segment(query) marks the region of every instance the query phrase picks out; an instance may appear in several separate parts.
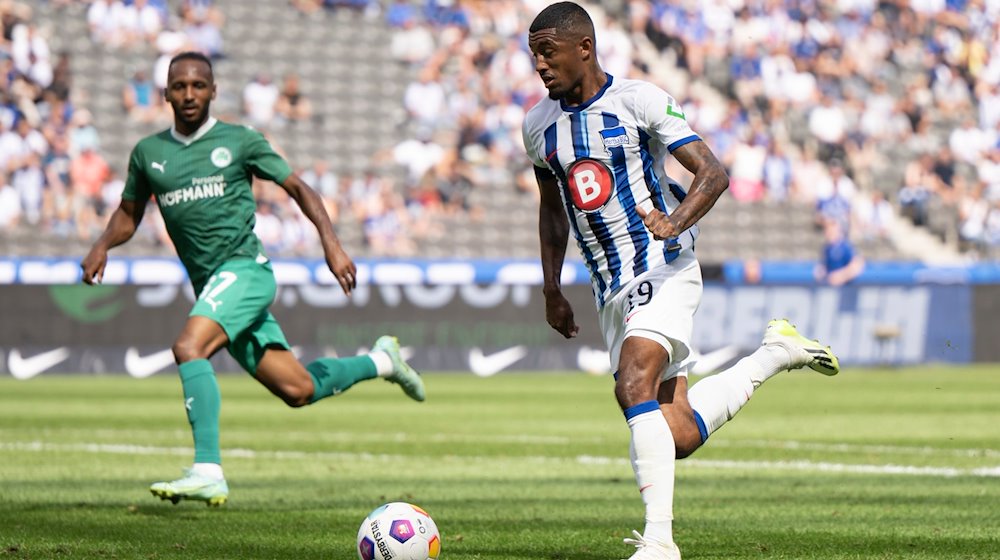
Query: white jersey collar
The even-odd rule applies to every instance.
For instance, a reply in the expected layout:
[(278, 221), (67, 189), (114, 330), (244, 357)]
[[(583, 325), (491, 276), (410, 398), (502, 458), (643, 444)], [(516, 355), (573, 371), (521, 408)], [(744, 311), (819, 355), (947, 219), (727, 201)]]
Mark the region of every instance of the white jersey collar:
[(192, 134), (187, 136), (177, 132), (175, 124), (171, 127), (170, 132), (173, 138), (179, 142), (187, 146), (204, 136), (218, 121), (215, 117), (211, 117)]

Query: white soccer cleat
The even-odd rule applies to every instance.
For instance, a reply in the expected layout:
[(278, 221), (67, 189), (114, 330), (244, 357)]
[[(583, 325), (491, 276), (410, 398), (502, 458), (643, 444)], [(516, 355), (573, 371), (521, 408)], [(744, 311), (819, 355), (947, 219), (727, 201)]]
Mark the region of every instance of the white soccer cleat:
[(153, 495), (164, 500), (169, 500), (175, 505), (182, 500), (204, 501), (209, 507), (218, 507), (227, 501), (229, 492), (227, 482), (223, 479), (214, 479), (205, 477), (196, 473), (191, 469), (184, 469), (184, 476), (177, 480), (166, 482), (158, 482), (151, 485), (150, 490)]
[(398, 338), (391, 336), (381, 336), (374, 344), (372, 350), (385, 352), (390, 358), (393, 364), (394, 372), (384, 379), (390, 382), (400, 385), (406, 395), (414, 400), (421, 402), (425, 400), (425, 389), (424, 384), (418, 372), (414, 369), (403, 359)]
[(800, 334), (790, 322), (784, 319), (776, 319), (769, 322), (762, 342), (764, 346), (773, 345), (778, 346), (787, 351), (791, 358), (787, 370), (803, 368), (807, 366), (813, 370), (828, 376), (833, 376), (840, 372), (839, 361), (829, 346), (825, 346), (817, 341), (808, 339)]
[(625, 538), (623, 543), (635, 546), (637, 550), (628, 560), (681, 560), (680, 552), (676, 545), (672, 543), (665, 545), (652, 541), (648, 541), (637, 531), (633, 530), (633, 534), (634, 538)]

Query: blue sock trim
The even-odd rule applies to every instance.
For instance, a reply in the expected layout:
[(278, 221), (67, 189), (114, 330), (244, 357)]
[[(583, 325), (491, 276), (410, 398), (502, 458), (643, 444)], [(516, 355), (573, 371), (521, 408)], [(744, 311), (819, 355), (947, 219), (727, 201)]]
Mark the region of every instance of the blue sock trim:
[(613, 374), (613, 377), (615, 381), (617, 381), (619, 376), (619, 372), (617, 371), (616, 370)]
[(659, 410), (659, 403), (655, 400), (650, 400), (627, 408), (623, 411), (625, 416), (626, 420), (630, 419), (638, 415), (649, 412)]
[(707, 427), (701, 415), (697, 411), (693, 411), (695, 420), (698, 427), (700, 434), (702, 444), (708, 439), (709, 435)]

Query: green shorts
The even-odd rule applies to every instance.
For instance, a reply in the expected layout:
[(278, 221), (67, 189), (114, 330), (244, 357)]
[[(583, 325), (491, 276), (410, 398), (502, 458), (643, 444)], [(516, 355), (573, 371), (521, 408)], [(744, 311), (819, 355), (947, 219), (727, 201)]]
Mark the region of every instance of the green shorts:
[(225, 262), (214, 272), (202, 290), (189, 315), (206, 317), (221, 325), (229, 340), (228, 351), (247, 372), (255, 374), (259, 362), (267, 348), (275, 347), (288, 350), (290, 346), (276, 320), (268, 310), (276, 295), (276, 283), (271, 265), (267, 262), (261, 264), (252, 259), (238, 259)]

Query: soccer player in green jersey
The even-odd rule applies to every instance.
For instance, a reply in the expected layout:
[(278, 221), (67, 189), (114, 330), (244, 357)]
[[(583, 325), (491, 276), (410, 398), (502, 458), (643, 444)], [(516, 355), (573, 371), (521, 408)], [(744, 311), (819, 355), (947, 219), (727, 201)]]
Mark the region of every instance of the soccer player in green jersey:
[(293, 173), (286, 161), (275, 152), (262, 134), (247, 127), (221, 122), (210, 116), (210, 105), (217, 92), (210, 60), (200, 53), (184, 52), (170, 61), (165, 97), (173, 109), (174, 127), (141, 140), (132, 151), (122, 200), (104, 232), (81, 263), (84, 283), (101, 283), (109, 250), (130, 240), (139, 225), (150, 196), (155, 198), (170, 237), (198, 296), (187, 321), (172, 348), (180, 374), (188, 420), (192, 428), (195, 450), (193, 466), (178, 480), (152, 484), (153, 495), (176, 502), (182, 499), (205, 501), (208, 505), (222, 505), (229, 495), (222, 469), (219, 436), (220, 393), (210, 358), (223, 347), (264, 386), (290, 406), (299, 407), (342, 392), (360, 381), (380, 377), (400, 385), (407, 396), (421, 402), (426, 397), (421, 377), (401, 358), (398, 340), (390, 336), (380, 337), (369, 354), (346, 358), (321, 358), (305, 366), (297, 360), (269, 308), (277, 288), (271, 266), (254, 231), (256, 205), (251, 189), (252, 175), (273, 181), (285, 190), (317, 228), (328, 267), (347, 295), (356, 287), (356, 267), (340, 244), (318, 194)]

